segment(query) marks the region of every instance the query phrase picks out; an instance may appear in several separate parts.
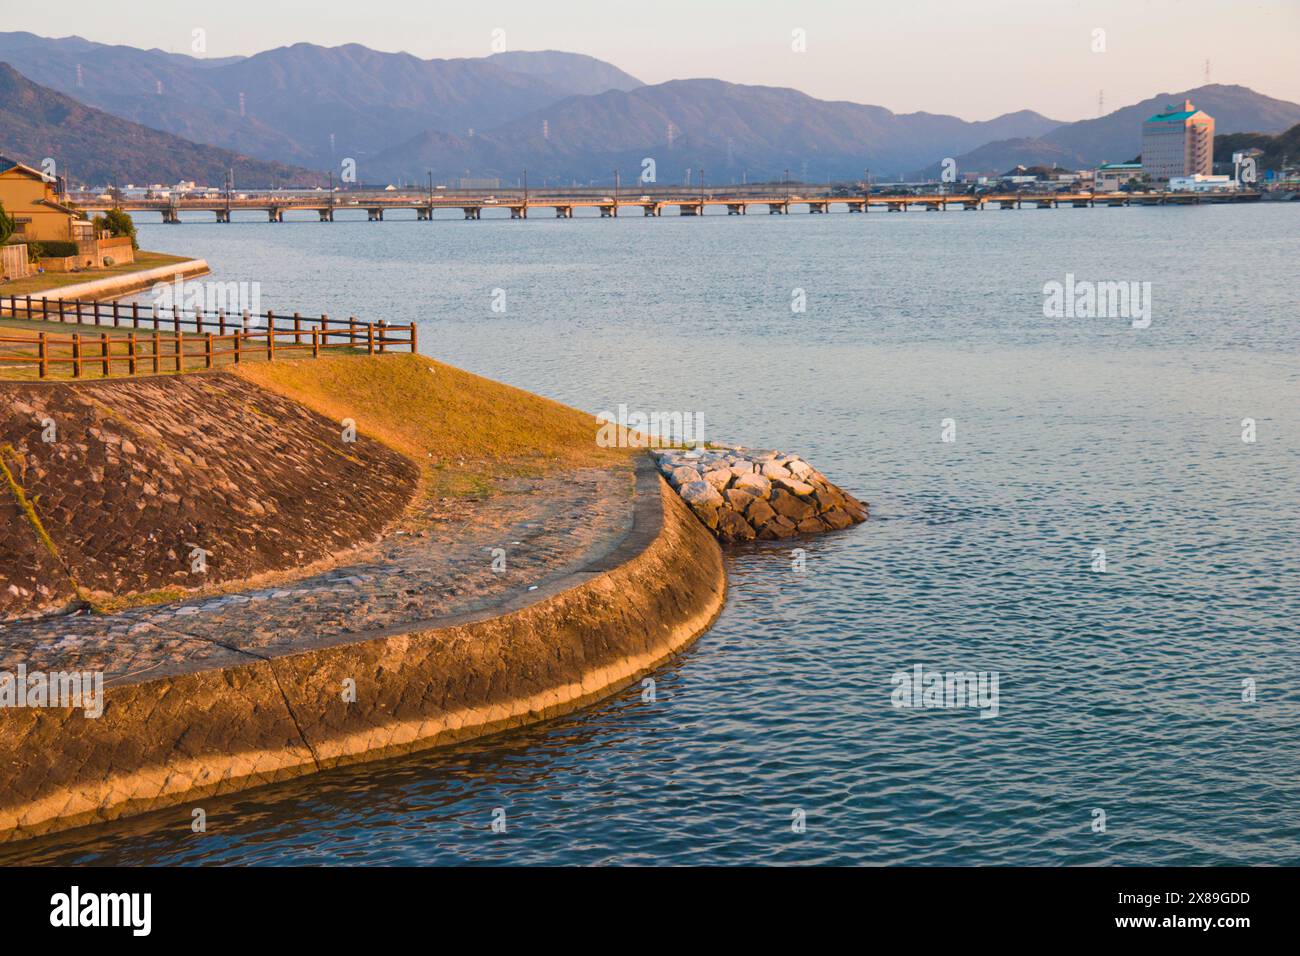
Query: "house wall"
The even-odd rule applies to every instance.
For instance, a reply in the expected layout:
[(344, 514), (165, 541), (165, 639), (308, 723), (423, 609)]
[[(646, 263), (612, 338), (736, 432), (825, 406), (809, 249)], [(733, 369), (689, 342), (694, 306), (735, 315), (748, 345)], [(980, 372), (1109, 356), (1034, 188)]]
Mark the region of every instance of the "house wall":
[(71, 222), (74, 216), (37, 204), (43, 199), (55, 201), (52, 185), (34, 178), (14, 167), (0, 174), (0, 203), (17, 224), (16, 235), (25, 240), (47, 240), (68, 241), (73, 238)]

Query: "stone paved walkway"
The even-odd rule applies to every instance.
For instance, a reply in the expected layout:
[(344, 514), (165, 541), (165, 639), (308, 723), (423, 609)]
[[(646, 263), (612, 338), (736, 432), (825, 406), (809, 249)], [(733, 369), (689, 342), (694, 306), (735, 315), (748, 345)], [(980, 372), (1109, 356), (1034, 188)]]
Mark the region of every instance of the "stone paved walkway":
[[(633, 468), (591, 469), (536, 479), (513, 479), (500, 485), (502, 493), (488, 500), (429, 504), (425, 532), (390, 534), (348, 565), (280, 586), (125, 611), (109, 616), (75, 615), (0, 624), (0, 670), (80, 670), (103, 671), (106, 685), (128, 683), (185, 672), (248, 662), (249, 656), (272, 657), (310, 647), (362, 639), (388, 629), (425, 626), (513, 602), (613, 552), (632, 526)], [(493, 571), (494, 548), (505, 550), (505, 571)]]

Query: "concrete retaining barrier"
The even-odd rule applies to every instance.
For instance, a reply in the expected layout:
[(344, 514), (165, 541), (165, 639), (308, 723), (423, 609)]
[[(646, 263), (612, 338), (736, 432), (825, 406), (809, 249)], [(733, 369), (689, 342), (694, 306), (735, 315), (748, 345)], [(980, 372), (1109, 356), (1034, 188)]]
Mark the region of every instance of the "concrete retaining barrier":
[(16, 708), (0, 711), (0, 840), (16, 839), (174, 805), (339, 766), (463, 741), (569, 713), (626, 687), (684, 649), (714, 621), (725, 600), (725, 575), (719, 546), (646, 459), (638, 464), (632, 529), (614, 552), (563, 579), (484, 614), (452, 618), (427, 629), (396, 628), (321, 646), (299, 646), (277, 657), (239, 651), (241, 664), (196, 672), (152, 674), (151, 679), (106, 688), (103, 716), (93, 719), (76, 709)]
[(32, 298), (37, 300), (44, 298), (52, 301), (80, 299), (88, 301), (116, 298), (149, 289), (157, 282), (168, 281), (178, 276), (185, 278), (206, 274), (210, 271), (208, 264), (204, 259), (192, 259), (140, 271), (111, 276), (33, 293)]

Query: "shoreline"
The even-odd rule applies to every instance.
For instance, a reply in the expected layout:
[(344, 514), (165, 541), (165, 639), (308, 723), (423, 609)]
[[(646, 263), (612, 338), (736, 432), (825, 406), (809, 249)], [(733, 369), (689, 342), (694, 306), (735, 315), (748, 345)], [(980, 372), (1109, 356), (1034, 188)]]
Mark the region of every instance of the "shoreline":
[[(127, 272), (63, 286), (56, 286), (19, 295), (24, 301), (29, 295), (34, 303), (44, 299), (52, 302), (69, 299), (98, 300), (111, 300), (146, 290), (158, 282), (170, 280), (177, 277), (190, 278), (210, 273), (210, 267), (205, 259), (186, 259), (132, 272)], [(7, 298), (10, 294), (0, 285), (0, 297)]]
[[(535, 592), (528, 592), (488, 611), (449, 617), (433, 626), (398, 626), (341, 643), (280, 654), (246, 652), (240, 663), (105, 688), (103, 716), (92, 720), (76, 709), (13, 709), (1, 714), (4, 804), (0, 804), (0, 842), (18, 840), (249, 788), (326, 769), (457, 743), (561, 716), (620, 691), (680, 652), (711, 626), (725, 603), (726, 581), (720, 546), (644, 457), (637, 460), (631, 526), (615, 550)], [(355, 693), (350, 702), (340, 692), (350, 680)]]

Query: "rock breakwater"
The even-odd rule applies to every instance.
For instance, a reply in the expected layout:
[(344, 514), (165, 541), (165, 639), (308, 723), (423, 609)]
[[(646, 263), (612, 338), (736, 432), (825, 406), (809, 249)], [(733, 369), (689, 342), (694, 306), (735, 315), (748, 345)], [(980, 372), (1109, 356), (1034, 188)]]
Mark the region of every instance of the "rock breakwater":
[(836, 486), (799, 456), (733, 447), (701, 449), (673, 449), (653, 452), (659, 470), (700, 520), (723, 542), (784, 539), (799, 535), (841, 529), (866, 520), (868, 506)]

